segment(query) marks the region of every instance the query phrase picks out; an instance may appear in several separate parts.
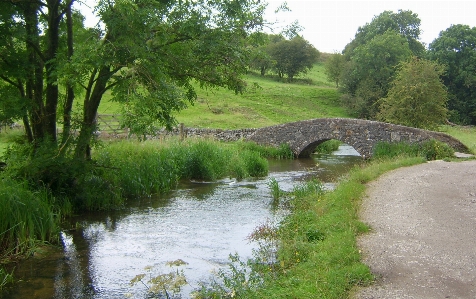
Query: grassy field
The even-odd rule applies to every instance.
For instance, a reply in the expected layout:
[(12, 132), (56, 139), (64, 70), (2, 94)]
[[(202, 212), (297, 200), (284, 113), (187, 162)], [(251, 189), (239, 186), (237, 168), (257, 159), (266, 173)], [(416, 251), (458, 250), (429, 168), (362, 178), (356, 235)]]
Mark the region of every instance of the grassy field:
[[(262, 127), (299, 120), (326, 117), (346, 117), (346, 112), (339, 104), (339, 95), (333, 84), (328, 82), (325, 77), (323, 64), (318, 64), (306, 74), (296, 77), (292, 83), (280, 82), (277, 77), (269, 75), (264, 77), (251, 73), (246, 76), (247, 90), (242, 94), (235, 94), (231, 91), (223, 88), (208, 89), (206, 90), (197, 88), (198, 97), (196, 102), (191, 105), (186, 109), (175, 115), (178, 121), (188, 127), (215, 128), (229, 129)], [(119, 109), (118, 104), (106, 99), (101, 105), (99, 113), (106, 114), (118, 113)]]

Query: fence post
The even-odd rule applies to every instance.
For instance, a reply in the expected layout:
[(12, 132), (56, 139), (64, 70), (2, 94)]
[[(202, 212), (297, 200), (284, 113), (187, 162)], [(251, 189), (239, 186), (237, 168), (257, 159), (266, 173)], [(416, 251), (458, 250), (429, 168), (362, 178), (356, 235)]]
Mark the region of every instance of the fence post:
[(180, 140), (183, 141), (185, 137), (184, 130), (184, 123), (180, 123)]

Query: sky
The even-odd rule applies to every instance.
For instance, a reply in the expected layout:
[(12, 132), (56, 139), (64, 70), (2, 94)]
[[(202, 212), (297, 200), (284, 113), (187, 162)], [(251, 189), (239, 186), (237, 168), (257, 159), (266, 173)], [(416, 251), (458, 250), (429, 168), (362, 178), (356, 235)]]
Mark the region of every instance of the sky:
[[(354, 37), (358, 27), (371, 22), (373, 18), (387, 9), (396, 13), (399, 9), (410, 10), (418, 15), (421, 21), (420, 28), (422, 32), (420, 36), (422, 42), (427, 45), (437, 38), (440, 32), (445, 30), (453, 24), (464, 24), (476, 28), (476, 1), (466, 1), (454, 0), (442, 1), (416, 0), (412, 1), (406, 0), (395, 1), (391, 0), (371, 1), (353, 0), (355, 1), (333, 0), (287, 0), (287, 6), (292, 10), (288, 12), (275, 13), (276, 8), (282, 4), (285, 0), (266, 0), (269, 4), (265, 17), (268, 21), (277, 22), (274, 29), (274, 33), (278, 33), (286, 26), (296, 20), (305, 29), (299, 33), (321, 52), (330, 53), (341, 52), (344, 48)], [(93, 26), (96, 21), (88, 16), (86, 25)], [(93, 6), (94, 0), (82, 0)], [(89, 14), (83, 5), (81, 10), (85, 14)]]
[(420, 19), (421, 41), (428, 45), (439, 36), (440, 32), (445, 30), (453, 24), (464, 24), (476, 28), (476, 1), (395, 1), (389, 0), (373, 1), (313, 0), (286, 0), (291, 12), (282, 12), (274, 15), (274, 11), (284, 0), (268, 0), (268, 10), (266, 15), (269, 20), (279, 22), (276, 33), (287, 24), (297, 20), (301, 26), (305, 28), (300, 34), (320, 51), (328, 53), (341, 52), (348, 43), (355, 37), (358, 27), (371, 22), (374, 17), (387, 10), (397, 13), (399, 9), (410, 10), (418, 15)]

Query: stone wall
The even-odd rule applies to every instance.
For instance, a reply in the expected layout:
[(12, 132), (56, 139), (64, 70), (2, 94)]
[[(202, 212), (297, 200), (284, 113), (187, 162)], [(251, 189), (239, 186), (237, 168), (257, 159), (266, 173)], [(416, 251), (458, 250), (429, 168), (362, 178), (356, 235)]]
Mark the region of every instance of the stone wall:
[(245, 129), (229, 130), (217, 129), (195, 128), (188, 128), (184, 127), (183, 131), (179, 128), (175, 128), (171, 131), (166, 131), (164, 130), (158, 133), (158, 136), (181, 136), (182, 134), (186, 137), (211, 138), (216, 140), (230, 142), (230, 141), (247, 140), (251, 135), (255, 133), (257, 129)]

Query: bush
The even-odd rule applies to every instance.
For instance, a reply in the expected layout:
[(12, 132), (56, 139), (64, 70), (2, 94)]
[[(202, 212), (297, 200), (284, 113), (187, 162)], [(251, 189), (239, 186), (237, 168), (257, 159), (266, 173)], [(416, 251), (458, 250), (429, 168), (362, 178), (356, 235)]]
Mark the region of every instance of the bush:
[(421, 152), (424, 157), (429, 161), (430, 160), (435, 160), (453, 157), (454, 155), (454, 150), (447, 144), (433, 139), (423, 143), (421, 146)]
[(65, 214), (73, 211), (102, 209), (121, 204), (122, 201), (110, 182), (104, 179), (106, 177), (105, 172), (110, 170), (106, 168), (98, 167), (94, 162), (81, 159), (77, 159), (67, 154), (59, 154), (56, 146), (49, 142), (45, 142), (36, 147), (29, 145), (17, 145), (8, 149), (4, 156), (7, 166), (3, 175), (19, 182), (26, 181), (30, 190), (40, 190), (45, 189), (49, 191), (55, 199), (55, 209)]
[(395, 142), (391, 143), (385, 142), (381, 142), (377, 143), (374, 149), (373, 154), (374, 159), (390, 158), (401, 157), (424, 157), (427, 161), (439, 159), (450, 158), (454, 156), (454, 150), (447, 144), (437, 140), (433, 139), (418, 144), (416, 143), (412, 144), (404, 142)]

